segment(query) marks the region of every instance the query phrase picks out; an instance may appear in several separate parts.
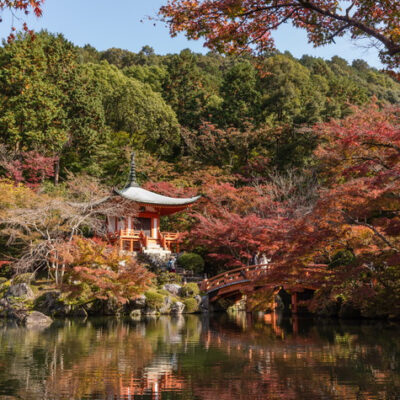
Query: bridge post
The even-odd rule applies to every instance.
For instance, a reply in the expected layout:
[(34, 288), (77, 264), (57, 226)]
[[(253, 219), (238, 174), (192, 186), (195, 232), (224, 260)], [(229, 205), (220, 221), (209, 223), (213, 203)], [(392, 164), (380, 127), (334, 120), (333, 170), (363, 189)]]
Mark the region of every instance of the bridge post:
[(291, 296), (291, 310), (293, 314), (297, 314), (298, 309), (297, 298), (298, 293), (297, 292), (293, 292)]

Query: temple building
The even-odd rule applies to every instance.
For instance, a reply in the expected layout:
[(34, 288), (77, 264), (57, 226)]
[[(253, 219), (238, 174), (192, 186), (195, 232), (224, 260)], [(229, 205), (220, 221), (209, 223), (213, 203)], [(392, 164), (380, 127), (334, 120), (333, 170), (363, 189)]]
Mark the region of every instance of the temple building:
[(114, 190), (114, 197), (123, 199), (133, 203), (132, 213), (127, 212), (124, 217), (110, 216), (107, 219), (107, 231), (110, 237), (114, 238), (117, 242), (121, 251), (138, 252), (148, 254), (154, 254), (159, 256), (166, 257), (173, 252), (179, 252), (180, 237), (180, 233), (164, 232), (160, 232), (160, 218), (164, 216), (176, 213), (185, 209), (198, 200), (201, 196), (186, 198), (175, 198), (161, 195), (142, 188), (138, 185), (136, 178), (134, 153), (132, 154), (129, 181), (126, 187), (121, 190)]

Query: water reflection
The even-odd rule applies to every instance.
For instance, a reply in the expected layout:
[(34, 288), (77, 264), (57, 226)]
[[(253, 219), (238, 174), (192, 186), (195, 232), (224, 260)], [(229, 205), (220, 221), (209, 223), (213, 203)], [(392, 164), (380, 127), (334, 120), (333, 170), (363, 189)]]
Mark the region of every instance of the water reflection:
[(382, 323), (344, 323), (333, 320), (284, 319), (275, 315), (252, 316), (246, 313), (233, 315), (165, 317), (144, 321), (97, 319), (85, 321), (58, 321), (45, 331), (33, 331), (6, 324), (0, 326), (0, 398), (5, 399), (160, 399), (211, 399), (311, 399), (400, 399), (400, 329), (398, 325)]

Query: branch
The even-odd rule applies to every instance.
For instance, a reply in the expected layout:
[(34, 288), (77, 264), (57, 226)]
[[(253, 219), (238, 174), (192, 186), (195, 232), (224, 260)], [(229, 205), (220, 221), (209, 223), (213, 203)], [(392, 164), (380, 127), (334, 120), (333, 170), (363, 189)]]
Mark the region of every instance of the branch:
[(373, 37), (382, 43), (388, 49), (388, 54), (392, 56), (400, 52), (400, 45), (395, 44), (395, 42), (385, 36), (374, 29), (361, 22), (356, 20), (348, 15), (347, 11), (345, 15), (340, 15), (330, 11), (322, 8), (312, 3), (308, 0), (297, 0), (303, 7), (307, 9), (312, 10), (320, 14), (333, 19), (344, 22), (352, 26)]
[(372, 225), (369, 224), (365, 222), (362, 222), (357, 219), (352, 217), (344, 211), (342, 209), (342, 214), (348, 219), (355, 224), (360, 226), (364, 226), (368, 228), (379, 238), (387, 245), (393, 250), (400, 253), (400, 249), (399, 249), (395, 246), (381, 233)]

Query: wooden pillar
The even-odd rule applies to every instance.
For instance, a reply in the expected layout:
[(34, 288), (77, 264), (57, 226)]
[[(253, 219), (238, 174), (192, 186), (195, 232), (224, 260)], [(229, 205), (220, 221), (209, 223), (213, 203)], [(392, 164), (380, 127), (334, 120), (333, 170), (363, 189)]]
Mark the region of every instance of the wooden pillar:
[(157, 231), (159, 227), (158, 217), (153, 217), (155, 218), (151, 218), (151, 229), (152, 235), (151, 233), (152, 238), (157, 238)]
[(296, 314), (298, 310), (297, 297), (298, 293), (297, 292), (293, 292), (291, 296), (291, 307), (292, 313)]
[(298, 335), (299, 329), (299, 322), (298, 317), (297, 315), (293, 317), (292, 320), (293, 333), (295, 336)]

